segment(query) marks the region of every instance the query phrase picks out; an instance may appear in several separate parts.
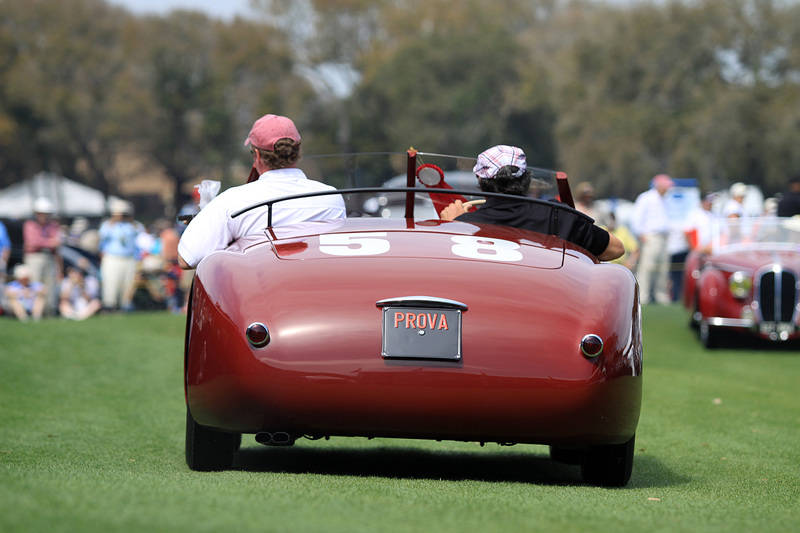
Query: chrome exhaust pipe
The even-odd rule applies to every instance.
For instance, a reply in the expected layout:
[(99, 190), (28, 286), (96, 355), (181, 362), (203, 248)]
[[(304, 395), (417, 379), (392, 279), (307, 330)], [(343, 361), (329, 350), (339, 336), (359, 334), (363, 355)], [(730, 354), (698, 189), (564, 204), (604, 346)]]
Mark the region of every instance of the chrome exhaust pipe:
[(276, 431), (274, 432), (260, 432), (255, 435), (255, 439), (258, 443), (269, 446), (292, 446), (295, 442), (296, 438), (288, 432), (280, 431)]
[(289, 446), (294, 444), (295, 440), (293, 436), (286, 432), (279, 431), (272, 434), (272, 444), (278, 446)]

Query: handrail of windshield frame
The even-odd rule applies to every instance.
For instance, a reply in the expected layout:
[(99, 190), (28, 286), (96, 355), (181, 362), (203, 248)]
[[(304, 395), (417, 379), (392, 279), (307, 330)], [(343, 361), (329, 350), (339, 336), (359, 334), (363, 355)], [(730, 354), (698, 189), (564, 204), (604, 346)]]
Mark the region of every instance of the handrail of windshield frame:
[(279, 197), (262, 201), (236, 211), (230, 216), (234, 219), (249, 211), (261, 207), (267, 206), (268, 210), (267, 228), (272, 228), (272, 208), (275, 203), (297, 199), (322, 196), (361, 193), (394, 192), (411, 192), (423, 194), (434, 191), (439, 191), (443, 194), (459, 194), (469, 196), (475, 196), (521, 200), (546, 206), (555, 210), (557, 216), (558, 210), (564, 210), (576, 214), (593, 222), (591, 217), (564, 203), (548, 200), (523, 196), (461, 189), (425, 189), (414, 187), (368, 187), (364, 188), (332, 189)]

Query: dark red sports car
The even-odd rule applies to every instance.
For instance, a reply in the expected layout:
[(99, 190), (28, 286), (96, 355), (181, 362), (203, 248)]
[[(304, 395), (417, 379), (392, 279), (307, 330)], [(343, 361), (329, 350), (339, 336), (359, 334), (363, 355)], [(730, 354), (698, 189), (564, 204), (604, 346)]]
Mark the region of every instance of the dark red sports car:
[(800, 219), (767, 217), (763, 218), (731, 218), (716, 221), (712, 229), (712, 252), (692, 252), (686, 260), (684, 279), (684, 304), (692, 314), (692, 324), (698, 328), (701, 341), (706, 348), (715, 348), (734, 333), (744, 334), (770, 341), (783, 342), (800, 337), (798, 305), (798, 284), (800, 280)]
[[(258, 443), (289, 446), (302, 437), (315, 439), (328, 436), (383, 437), (550, 445), (552, 458), (580, 464), (585, 482), (622, 487), (631, 475), (642, 388), (642, 344), (637, 281), (625, 267), (602, 263), (583, 249), (556, 236), (500, 226), (413, 218), (414, 190), (408, 189), (410, 217), (398, 219), (355, 217), (337, 221), (266, 229), (204, 259), (197, 268), (188, 317), (185, 362), (187, 414), (186, 459), (192, 470), (231, 469), (241, 434), (254, 434)], [(408, 152), (410, 179), (421, 154)], [(530, 199), (550, 209), (571, 209), (542, 199)]]

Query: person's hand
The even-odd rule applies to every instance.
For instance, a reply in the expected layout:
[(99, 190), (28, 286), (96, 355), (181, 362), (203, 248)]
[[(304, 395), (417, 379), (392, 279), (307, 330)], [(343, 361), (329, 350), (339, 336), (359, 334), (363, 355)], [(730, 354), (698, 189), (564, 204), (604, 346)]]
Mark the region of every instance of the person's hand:
[(457, 217), (463, 214), (468, 212), (468, 208), (464, 206), (461, 200), (457, 200), (451, 204), (441, 211), (440, 216), (441, 220), (453, 220)]

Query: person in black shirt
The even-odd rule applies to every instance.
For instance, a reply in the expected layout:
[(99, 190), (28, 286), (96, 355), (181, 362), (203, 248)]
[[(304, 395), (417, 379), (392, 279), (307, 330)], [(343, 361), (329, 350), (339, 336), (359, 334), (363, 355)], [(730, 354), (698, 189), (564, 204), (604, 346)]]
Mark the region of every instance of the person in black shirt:
[[(602, 261), (609, 261), (624, 255), (624, 246), (619, 239), (593, 223), (592, 219), (560, 202), (551, 199), (552, 206), (530, 201), (491, 197), (478, 209), (469, 213), (461, 201), (456, 201), (443, 210), (439, 216), (444, 220), (457, 220), (462, 222), (487, 223), (520, 228), (557, 236), (582, 247)], [(480, 190), (519, 196), (527, 196), (533, 174), (527, 169), (525, 153), (519, 148), (505, 145), (497, 145), (481, 153), (473, 170), (478, 178)]]
[(781, 217), (791, 217), (800, 214), (800, 175), (793, 177), (790, 181), (789, 188), (783, 195), (778, 204), (777, 216)]

